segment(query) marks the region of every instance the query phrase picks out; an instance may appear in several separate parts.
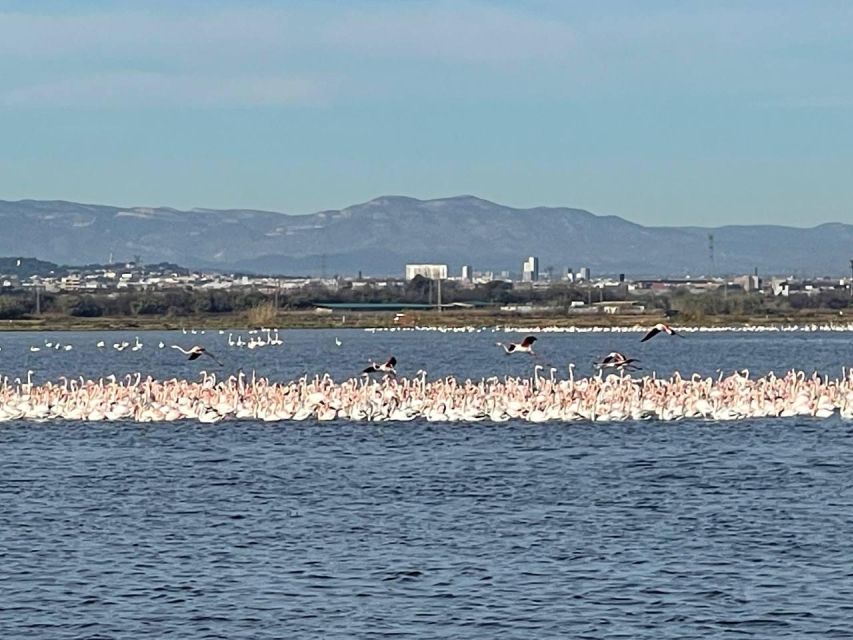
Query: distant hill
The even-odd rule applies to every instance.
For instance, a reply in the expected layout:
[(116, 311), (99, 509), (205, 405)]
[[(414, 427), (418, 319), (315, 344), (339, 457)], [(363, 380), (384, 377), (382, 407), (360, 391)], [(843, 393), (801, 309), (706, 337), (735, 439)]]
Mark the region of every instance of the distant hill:
[(61, 276), (67, 274), (67, 269), (54, 263), (33, 258), (21, 257), (0, 257), (0, 274), (12, 274), (21, 278), (28, 278), (35, 275), (40, 276)]
[(541, 269), (589, 266), (594, 274), (623, 272), (632, 277), (659, 275), (700, 275), (709, 273), (708, 233), (714, 234), (716, 272), (745, 273), (757, 268), (761, 274), (845, 275), (853, 254), (853, 224), (830, 223), (807, 229), (777, 226), (675, 227), (645, 227), (615, 216), (599, 216), (580, 209), (539, 207), (530, 209), (511, 208), (471, 196), (424, 200), (397, 196), (385, 196), (343, 209), (300, 215), (251, 210), (225, 210), (118, 207), (57, 201), (0, 201), (0, 256), (33, 256), (61, 264), (104, 263), (112, 253), (116, 260), (130, 260), (138, 254), (146, 263), (171, 262), (187, 266), (286, 274), (330, 274), (401, 275), (406, 262), (447, 262), (455, 273), (461, 264), (472, 264), (478, 270), (519, 270), (524, 256), (539, 255)]

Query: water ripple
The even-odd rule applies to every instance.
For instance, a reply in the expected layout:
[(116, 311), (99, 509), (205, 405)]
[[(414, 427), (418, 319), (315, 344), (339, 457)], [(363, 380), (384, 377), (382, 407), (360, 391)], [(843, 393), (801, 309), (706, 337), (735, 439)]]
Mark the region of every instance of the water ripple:
[[(453, 425), (419, 422), (404, 424), (131, 424), (100, 423), (0, 424), (0, 638), (48, 639), (165, 637), (172, 638), (677, 638), (692, 637), (799, 638), (853, 638), (853, 430), (837, 417), (819, 422), (795, 418), (722, 424), (684, 421), (679, 423)], [(529, 363), (510, 358), (490, 359), (493, 336), (435, 336), (422, 341), (361, 333), (342, 335), (344, 345), (311, 370), (349, 375), (366, 356), (394, 351), (403, 367), (459, 375), (524, 374)], [(712, 375), (716, 366), (782, 370), (790, 366), (840, 367), (850, 338), (829, 336), (807, 341), (779, 335), (745, 354), (736, 336), (691, 336), (689, 340), (653, 345), (640, 354), (648, 368), (696, 366)], [(158, 375), (186, 375), (186, 362), (160, 363), (144, 350), (118, 362), (75, 346), (68, 360), (41, 358), (17, 362), (15, 375), (37, 365), (39, 377), (143, 370)], [(547, 337), (541, 350), (561, 350), (566, 360), (586, 361), (614, 349), (636, 352), (636, 336)], [(259, 354), (259, 373), (287, 378), (302, 374), (305, 362)], [(328, 337), (325, 333), (296, 334), (288, 344), (294, 353)], [(227, 366), (245, 363), (218, 348)], [(4, 358), (16, 352), (4, 335)]]
[(735, 635), (760, 638), (842, 637), (853, 633), (853, 504), (850, 425), (785, 422), (784, 430), (766, 421), (725, 428), (711, 424), (669, 429), (648, 425), (563, 426), (415, 424), (353, 427), (311, 423), (270, 430), (251, 423), (209, 427), (67, 423), (48, 428), (9, 423), (0, 428), (4, 464), (0, 468), (0, 590), (0, 636), (13, 638), (135, 638), (145, 635), (191, 638), (508, 637), (666, 638)]

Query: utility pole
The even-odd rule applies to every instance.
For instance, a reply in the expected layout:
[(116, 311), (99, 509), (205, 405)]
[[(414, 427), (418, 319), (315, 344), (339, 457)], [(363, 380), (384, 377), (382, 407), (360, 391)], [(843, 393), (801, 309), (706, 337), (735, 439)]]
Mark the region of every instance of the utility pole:
[(40, 285), (36, 283), (35, 288), (35, 300), (36, 312), (35, 310), (36, 315), (40, 315), (41, 311), (40, 290)]
[(853, 259), (850, 260), (851, 274), (850, 287), (850, 297), (853, 298)]
[(439, 275), (437, 286), (437, 309), (439, 313), (442, 311), (441, 284), (441, 278)]

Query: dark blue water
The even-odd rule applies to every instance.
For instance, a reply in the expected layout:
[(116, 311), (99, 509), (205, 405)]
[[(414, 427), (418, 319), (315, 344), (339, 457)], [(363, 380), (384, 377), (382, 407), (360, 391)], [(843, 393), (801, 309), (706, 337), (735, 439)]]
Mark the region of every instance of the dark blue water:
[[(526, 334), (485, 331), (477, 333), (396, 332), (369, 333), (362, 330), (338, 330), (291, 330), (279, 332), (285, 345), (251, 350), (227, 346), (229, 332), (197, 334), (174, 332), (79, 332), (27, 333), (0, 332), (0, 375), (23, 378), (28, 370), (34, 371), (34, 381), (41, 382), (61, 375), (94, 377), (139, 372), (157, 377), (196, 377), (201, 369), (229, 374), (240, 368), (280, 380), (328, 372), (338, 380), (357, 375), (372, 360), (383, 361), (392, 354), (397, 357), (399, 375), (411, 376), (423, 368), (431, 378), (449, 376), (481, 378), (496, 375), (531, 375), (535, 363), (556, 367), (558, 376), (566, 377), (568, 363), (576, 363), (579, 376), (593, 373), (592, 362), (615, 350), (637, 359), (644, 372), (669, 375), (675, 370), (713, 375), (719, 370), (749, 369), (757, 375), (795, 368), (841, 376), (841, 367), (853, 365), (853, 332), (747, 334), (743, 333), (691, 333), (684, 339), (660, 336), (645, 343), (639, 342), (641, 333), (538, 334), (536, 359), (526, 354), (506, 355), (494, 342), (518, 341)], [(208, 357), (189, 363), (171, 345), (187, 347), (198, 344), (206, 347), (224, 363), (221, 369)], [(110, 345), (124, 341), (133, 344), (137, 336), (144, 347), (138, 351), (115, 351)], [(44, 341), (73, 346), (71, 351), (44, 349)], [(252, 337), (245, 332), (232, 332), (232, 339)], [(101, 339), (107, 344), (103, 350), (95, 346)], [(31, 346), (41, 347), (40, 352), (29, 352)], [(167, 347), (158, 349), (160, 341)]]
[[(3, 423), (0, 427), (0, 638), (516, 638), (853, 637), (853, 425), (836, 419), (814, 421), (803, 419), (725, 423), (488, 425), (296, 423), (147, 424)], [(338, 333), (344, 343), (336, 352), (332, 333), (288, 334), (286, 348), (250, 352), (220, 349), (227, 370), (242, 357), (271, 372), (349, 367), (390, 350), (442, 373), (458, 358), (466, 376), (527, 361), (494, 356), (491, 334), (476, 352), (459, 335)], [(726, 334), (644, 346), (643, 358), (667, 364), (691, 360), (700, 368), (732, 367), (832, 369), (850, 359), (848, 334), (763, 337), (751, 345)], [(45, 336), (0, 334), (7, 376), (32, 367), (42, 377), (62, 373), (149, 370), (160, 375), (191, 374), (190, 364), (148, 347), (136, 353), (97, 353), (94, 334), (80, 335), (80, 347), (66, 353), (30, 354), (22, 347)], [(594, 352), (626, 336), (547, 336), (540, 351), (554, 358)]]

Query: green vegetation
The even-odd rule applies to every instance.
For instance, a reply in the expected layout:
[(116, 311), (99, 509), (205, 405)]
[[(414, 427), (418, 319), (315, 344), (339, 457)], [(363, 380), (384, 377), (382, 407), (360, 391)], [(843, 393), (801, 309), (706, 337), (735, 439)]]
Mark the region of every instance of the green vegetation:
[(853, 300), (848, 293), (836, 290), (817, 293), (813, 295), (802, 294), (793, 294), (787, 297), (771, 297), (756, 293), (711, 291), (700, 294), (690, 293), (683, 290), (676, 290), (670, 295), (662, 296), (660, 301), (671, 314), (677, 316), (679, 322), (691, 324), (702, 324), (716, 318), (762, 317), (768, 320), (811, 315), (832, 315), (837, 316), (846, 309), (850, 309), (850, 316), (853, 321)]
[[(338, 311), (322, 314), (314, 312), (317, 303), (406, 303), (435, 304), (437, 295), (430, 280), (417, 278), (405, 284), (381, 286), (371, 282), (360, 283), (344, 282), (335, 291), (318, 284), (274, 294), (247, 289), (211, 290), (187, 289), (148, 291), (42, 293), (38, 303), (32, 290), (0, 294), (0, 320), (3, 328), (179, 328), (183, 326), (232, 327), (285, 326), (384, 326), (394, 322), (394, 313)], [(572, 303), (624, 301), (627, 293), (625, 287), (589, 288), (560, 283), (544, 288), (515, 287), (503, 281), (466, 288), (455, 282), (445, 282), (442, 288), (442, 302), (446, 305), (456, 302), (474, 304), (476, 308), (409, 312), (396, 323), (442, 324), (601, 325), (649, 323), (652, 319), (669, 318), (684, 324), (780, 323), (815, 321), (853, 321), (853, 304), (848, 293), (838, 290), (778, 297), (732, 290), (691, 293), (685, 289), (632, 295), (630, 301), (645, 308), (643, 313), (604, 314), (573, 308)], [(525, 305), (533, 308), (528, 314), (499, 310), (504, 305)]]

